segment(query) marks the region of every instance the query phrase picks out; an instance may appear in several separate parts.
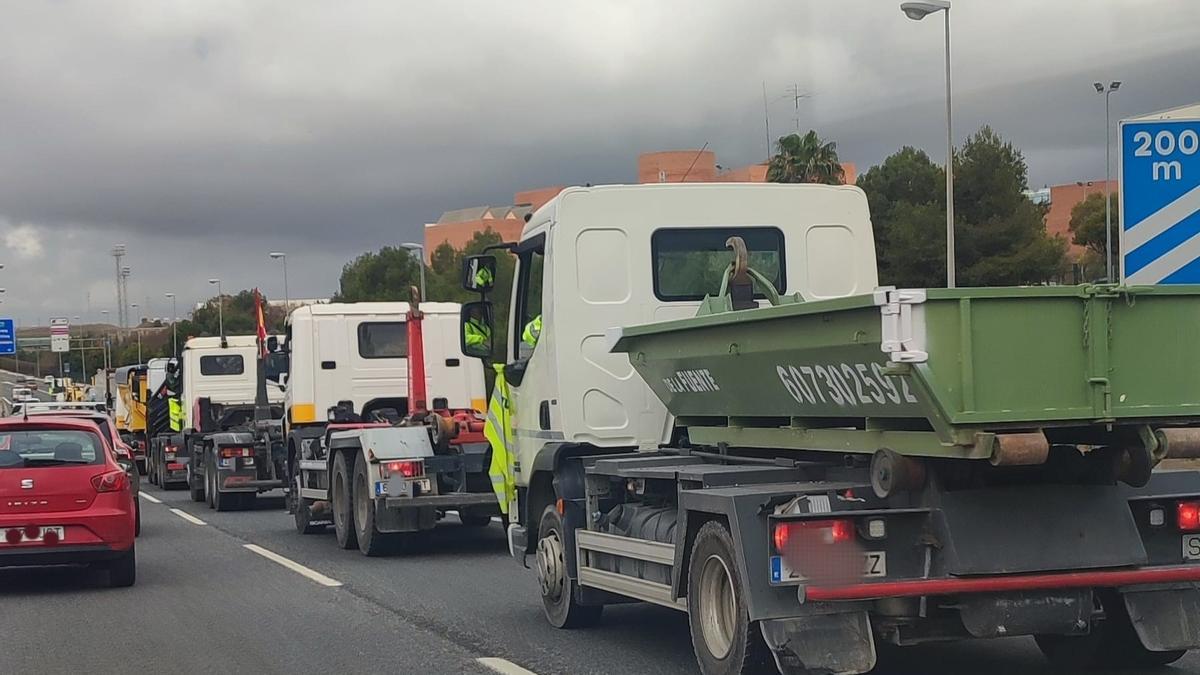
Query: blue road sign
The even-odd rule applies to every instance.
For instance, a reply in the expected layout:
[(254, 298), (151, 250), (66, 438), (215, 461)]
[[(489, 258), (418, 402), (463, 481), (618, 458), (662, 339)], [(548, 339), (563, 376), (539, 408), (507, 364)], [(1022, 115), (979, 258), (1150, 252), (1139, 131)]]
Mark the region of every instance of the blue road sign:
[(1121, 277), (1127, 284), (1200, 284), (1200, 119), (1193, 115), (1173, 116), (1169, 112), (1121, 122), (1120, 138)]
[(0, 318), (0, 354), (9, 355), (16, 353), (16, 333), (13, 319), (9, 318)]

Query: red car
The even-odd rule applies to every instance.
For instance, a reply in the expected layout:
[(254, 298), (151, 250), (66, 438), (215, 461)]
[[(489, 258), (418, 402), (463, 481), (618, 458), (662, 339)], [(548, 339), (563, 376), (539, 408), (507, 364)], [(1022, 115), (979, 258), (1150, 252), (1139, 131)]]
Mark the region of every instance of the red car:
[(66, 417), (38, 416), (25, 419), (17, 417), (0, 419), (0, 567), (88, 564), (107, 570), (111, 586), (129, 587), (136, 582), (135, 534), (136, 506), (132, 483), (125, 467), (118, 463), (115, 452), (92, 420)]

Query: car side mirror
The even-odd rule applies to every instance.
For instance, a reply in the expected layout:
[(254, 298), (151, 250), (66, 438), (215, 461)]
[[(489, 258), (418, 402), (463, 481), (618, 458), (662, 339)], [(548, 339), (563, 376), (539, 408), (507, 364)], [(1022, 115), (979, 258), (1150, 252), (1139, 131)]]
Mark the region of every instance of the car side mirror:
[(463, 259), (463, 271), (462, 286), (465, 290), (484, 294), (491, 291), (494, 287), (497, 267), (496, 258), (490, 255), (472, 255)]
[(277, 336), (272, 335), (267, 338), (267, 350), (271, 353), (275, 353), (279, 351), (279, 342)]
[(463, 303), (460, 313), (460, 346), (463, 354), (470, 357), (484, 359), (490, 357), (493, 352), (495, 326), (492, 303), (485, 301)]

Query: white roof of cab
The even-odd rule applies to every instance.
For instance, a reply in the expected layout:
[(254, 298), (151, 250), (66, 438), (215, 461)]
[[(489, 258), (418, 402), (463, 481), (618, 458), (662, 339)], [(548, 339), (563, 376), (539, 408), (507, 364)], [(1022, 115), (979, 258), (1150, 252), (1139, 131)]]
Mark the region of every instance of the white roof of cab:
[[(221, 348), (221, 337), (194, 337), (187, 340), (184, 349), (217, 349)], [(232, 348), (239, 347), (252, 347), (257, 345), (257, 337), (253, 335), (240, 335), (236, 336), (226, 336), (225, 340), (228, 347)]]
[[(292, 311), (292, 316), (306, 314), (317, 316), (342, 315), (352, 315), (405, 314), (409, 308), (409, 302), (358, 302), (354, 303), (331, 303), (299, 307)], [(448, 302), (422, 302), (419, 309), (428, 314), (448, 314), (459, 315), (461, 304)]]

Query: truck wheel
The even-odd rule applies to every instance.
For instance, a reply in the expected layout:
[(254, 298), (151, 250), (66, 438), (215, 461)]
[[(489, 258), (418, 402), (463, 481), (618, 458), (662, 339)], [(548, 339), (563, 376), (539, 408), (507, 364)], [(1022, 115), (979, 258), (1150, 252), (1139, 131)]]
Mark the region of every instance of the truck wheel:
[(348, 463), (345, 452), (339, 452), (335, 457), (331, 484), (333, 520), (336, 538), (339, 546), (348, 550), (357, 546), (357, 542), (352, 513), (353, 497)]
[(544, 511), (540, 522), (536, 555), (537, 563), (537, 574), (541, 589), (544, 612), (549, 622), (557, 628), (570, 629), (587, 627), (597, 624), (602, 615), (604, 605), (581, 605), (575, 597), (575, 581), (569, 577), (566, 562), (562, 519), (552, 503)]
[(305, 501), (300, 492), (301, 480), (299, 475), (296, 476), (292, 489), (293, 493), (292, 499), (294, 508), (293, 513), (297, 532), (301, 534), (313, 534), (325, 531), (325, 523), (315, 523), (314, 525), (311, 511), (310, 504)]
[(132, 545), (129, 550), (116, 559), (107, 564), (107, 570), (109, 577), (109, 586), (114, 587), (129, 587), (134, 585), (136, 581), (136, 560), (135, 549)]
[(1124, 668), (1152, 668), (1164, 666), (1179, 660), (1186, 654), (1186, 649), (1158, 652), (1146, 649), (1138, 637), (1130, 619), (1123, 599), (1116, 592), (1097, 592), (1100, 603), (1105, 613), (1105, 620), (1093, 626), (1090, 634), (1078, 636), (1050, 635), (1037, 635), (1034, 642), (1051, 663), (1063, 670), (1078, 671)]
[(688, 569), (688, 617), (693, 646), (701, 672), (705, 675), (729, 675), (758, 672), (774, 661), (757, 625), (749, 620), (748, 607), (744, 597), (745, 587), (738, 570), (732, 537), (722, 522), (710, 521), (700, 528), (693, 546)]
[(353, 517), (356, 537), (359, 549), (366, 556), (376, 556), (384, 553), (390, 538), (387, 534), (379, 532), (376, 526), (372, 491), (369, 486), (366, 462), (355, 462), (352, 496), (353, 494)]
[(196, 478), (193, 472), (194, 463), (190, 462), (187, 469), (187, 481), (191, 500), (195, 502), (201, 502), (205, 501), (205, 484), (196, 485)]
[(147, 455), (147, 476), (150, 483), (155, 485), (159, 484), (157, 472), (155, 464), (153, 461), (153, 447)]
[(474, 528), (481, 528), (490, 525), (492, 516), (488, 513), (479, 514), (465, 513), (461, 509), (459, 512), (459, 518), (463, 526)]

